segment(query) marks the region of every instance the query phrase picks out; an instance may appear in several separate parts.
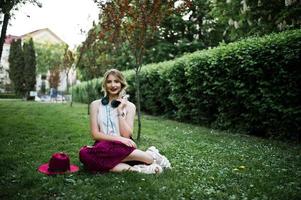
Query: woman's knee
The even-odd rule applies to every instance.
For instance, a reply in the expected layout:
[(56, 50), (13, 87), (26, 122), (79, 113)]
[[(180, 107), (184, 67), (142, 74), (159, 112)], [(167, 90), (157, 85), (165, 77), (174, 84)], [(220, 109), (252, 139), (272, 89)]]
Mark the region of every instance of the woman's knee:
[(152, 157), (152, 156), (145, 152), (138, 149), (136, 149), (127, 157), (126, 157), (124, 161), (141, 161), (147, 164), (152, 164), (154, 161)]
[(114, 167), (111, 169), (110, 168), (110, 172), (120, 172), (131, 171), (132, 167), (129, 165), (124, 163), (120, 163), (118, 164)]

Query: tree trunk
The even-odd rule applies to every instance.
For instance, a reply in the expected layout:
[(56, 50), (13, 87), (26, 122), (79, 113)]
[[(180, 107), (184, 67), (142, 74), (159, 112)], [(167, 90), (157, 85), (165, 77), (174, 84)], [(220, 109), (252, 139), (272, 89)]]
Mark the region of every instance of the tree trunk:
[(73, 80), (71, 83), (71, 89), (72, 87), (71, 92), (71, 96), (70, 103), (70, 107), (72, 107), (73, 103)]
[[(77, 69), (82, 57), (83, 51), (84, 50), (80, 50), (80, 52), (77, 62), (76, 62), (74, 70), (76, 70)], [(73, 89), (74, 91), (73, 85), (74, 85), (72, 80), (71, 85), (71, 89), (72, 87), (71, 94), (71, 100), (70, 105), (72, 108), (73, 102)], [(88, 112), (89, 114), (89, 111)]]
[(71, 108), (73, 105), (73, 99), (74, 97), (73, 95), (74, 91), (73, 93), (74, 87), (73, 89), (74, 83), (73, 79), (71, 82), (71, 93), (70, 106)]
[(69, 93), (69, 85), (68, 80), (69, 76), (69, 72), (67, 72), (66, 75), (66, 91), (68, 95)]
[(4, 43), (6, 37), (6, 33), (8, 24), (10, 18), (10, 14), (9, 13), (5, 13), (4, 16), (3, 24), (2, 27), (1, 31), (0, 44), (0, 59), (1, 61), (2, 54)]
[(138, 124), (138, 129), (137, 138), (138, 142), (140, 140), (141, 132), (141, 113), (140, 96), (140, 81), (139, 72), (137, 68), (135, 71), (136, 72), (135, 76), (136, 82), (136, 102), (137, 100), (136, 104), (137, 108)]

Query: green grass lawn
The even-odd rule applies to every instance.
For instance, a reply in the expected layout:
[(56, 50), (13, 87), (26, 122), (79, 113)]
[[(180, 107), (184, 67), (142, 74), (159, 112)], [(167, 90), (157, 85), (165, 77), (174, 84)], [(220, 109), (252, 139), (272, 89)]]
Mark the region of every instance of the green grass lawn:
[[(301, 146), (277, 141), (273, 141), (247, 136), (226, 133), (164, 119), (165, 118), (144, 115), (142, 122), (142, 138), (138, 145), (142, 149), (154, 145), (164, 153), (171, 161), (173, 169), (158, 175), (148, 175), (128, 172), (119, 174), (110, 173), (104, 174), (90, 174), (84, 171), (78, 157), (78, 151), (81, 146), (93, 143), (89, 134), (87, 105), (81, 104), (75, 104), (72, 108), (66, 104), (52, 104), (29, 102), (14, 100), (0, 100), (0, 192), (0, 199), (142, 199), (259, 199), (301, 199)], [(79, 165), (81, 169), (78, 173), (53, 176), (47, 176), (37, 172), (37, 167), (41, 164), (47, 162), (52, 154), (61, 151), (68, 153), (72, 163)]]

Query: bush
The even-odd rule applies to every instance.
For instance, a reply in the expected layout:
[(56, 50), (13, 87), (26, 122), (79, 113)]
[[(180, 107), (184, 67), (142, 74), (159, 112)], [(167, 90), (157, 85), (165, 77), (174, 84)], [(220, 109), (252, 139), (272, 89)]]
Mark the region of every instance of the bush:
[(80, 102), (90, 104), (93, 100), (98, 99), (100, 98), (101, 94), (101, 79), (92, 79), (94, 80), (87, 81), (72, 87), (71, 89), (70, 87), (70, 91), (73, 90), (72, 95), (73, 93), (73, 101), (78, 102)]
[[(180, 120), (221, 129), (229, 129), (241, 131), (256, 135), (274, 137), (287, 137), (298, 140), (301, 129), (301, 108), (300, 104), (301, 94), (300, 88), (301, 78), (301, 30), (293, 30), (261, 37), (255, 37), (211, 49), (196, 52), (171, 61), (143, 66), (141, 73), (141, 94), (142, 98), (141, 107), (145, 112), (152, 114), (165, 114)], [(125, 75), (129, 84), (129, 93), (134, 96), (135, 75), (133, 71), (126, 71)], [(83, 88), (79, 90), (89, 89), (85, 83), (75, 88)]]
[(21, 98), (16, 95), (12, 93), (0, 93), (0, 99), (18, 99)]

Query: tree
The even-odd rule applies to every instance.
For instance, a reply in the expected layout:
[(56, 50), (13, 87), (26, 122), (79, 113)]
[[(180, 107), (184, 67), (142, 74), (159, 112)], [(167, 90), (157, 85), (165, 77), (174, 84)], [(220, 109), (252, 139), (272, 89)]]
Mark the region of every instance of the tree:
[(287, 0), (283, 1), (275, 0), (259, 0), (255, 1), (239, 0), (229, 0), (225, 1), (212, 1), (211, 6), (210, 15), (217, 21), (215, 22), (219, 27), (220, 33), (226, 42), (234, 41), (243, 37), (254, 35), (260, 35), (267, 34), (273, 32), (277, 32), (292, 28), (300, 28), (301, 23), (300, 18), (301, 6), (300, 1), (294, 0)]
[(39, 43), (35, 43), (37, 59), (37, 73), (43, 74), (42, 75), (42, 82), (41, 93), (45, 95), (46, 89), (46, 85), (45, 81), (47, 76), (46, 75), (49, 71), (51, 77), (47, 80), (52, 83), (50, 83), (50, 87), (58, 88), (60, 78), (59, 76), (59, 72), (58, 72), (63, 62), (63, 58), (65, 49), (66, 48), (65, 44), (61, 44)]
[[(293, 28), (299, 28), (301, 24), (300, 18), (301, 6), (300, 1), (294, 0), (287, 0), (283, 1), (273, 0), (259, 0), (255, 1), (239, 0), (210, 1), (206, 0), (192, 0), (190, 5), (179, 11), (166, 16), (162, 20), (158, 27), (158, 31), (154, 35), (154, 37), (146, 40), (145, 45), (145, 53), (143, 57), (142, 63), (145, 64), (163, 61), (173, 59), (182, 55), (187, 52), (192, 52), (202, 49), (216, 46), (222, 42), (231, 42), (241, 38), (256, 35), (261, 35)], [(85, 49), (78, 69), (79, 69), (82, 75), (81, 80), (88, 80), (99, 76), (107, 68), (116, 68), (121, 70), (132, 69), (135, 64), (133, 56), (128, 42), (121, 40), (122, 48), (110, 42), (105, 42), (97, 37), (101, 29), (100, 24), (94, 24), (85, 43), (88, 48), (80, 48)]]
[(109, 68), (112, 66), (112, 56), (109, 55), (108, 49), (111, 49), (109, 48), (104, 48), (110, 44), (108, 44), (103, 41), (97, 39), (97, 29), (99, 29), (98, 25), (93, 24), (93, 28), (88, 32), (88, 36), (86, 39), (82, 44), (77, 50), (78, 56), (78, 58), (76, 62), (76, 67), (80, 72), (80, 79), (83, 80), (88, 80), (99, 77)]
[(66, 75), (66, 79), (67, 93), (69, 90), (69, 83), (68, 81), (69, 77), (69, 73), (73, 65), (75, 60), (73, 55), (72, 50), (71, 52), (68, 48), (68, 46), (66, 46), (64, 55), (63, 60), (61, 67), (64, 71)]
[[(157, 33), (151, 41), (147, 41), (147, 52), (144, 59), (145, 63), (158, 62), (173, 59), (184, 54), (184, 53), (193, 52), (197, 50), (203, 49), (209, 46), (215, 46), (220, 41), (218, 38), (210, 38), (211, 31), (209, 32), (208, 22), (212, 20), (208, 13), (209, 11), (209, 1), (205, 0), (195, 0), (190, 2), (188, 6), (164, 18), (161, 23)], [(210, 39), (215, 39), (212, 41), (218, 41), (218, 42), (211, 42)]]
[(46, 74), (48, 70), (50, 70), (55, 69), (60, 67), (63, 61), (64, 51), (65, 53), (65, 48), (66, 48), (64, 44), (59, 44), (41, 43), (36, 43), (35, 45), (36, 49), (37, 59), (37, 72), (40, 73)]
[(59, 68), (55, 68), (50, 70), (50, 75), (48, 79), (50, 87), (50, 88), (54, 88), (57, 89), (59, 85), (60, 81), (60, 72)]
[(23, 46), (24, 58), (24, 78), (26, 95), (27, 97), (29, 96), (29, 92), (35, 90), (36, 78), (36, 58), (34, 46), (32, 38), (27, 42), (25, 42)]
[(7, 27), (13, 11), (16, 10), (18, 5), (20, 4), (24, 4), (28, 2), (38, 5), (40, 8), (43, 5), (36, 0), (1, 0), (0, 3), (0, 13), (3, 14), (4, 14), (2, 28), (1, 27), (0, 45), (0, 61), (2, 56), (3, 45), (5, 40)]
[(18, 40), (14, 40), (11, 44), (9, 56), (9, 58), (8, 60), (10, 65), (9, 72), (9, 76), (11, 81), (12, 81), (14, 89), (16, 94), (23, 97), (25, 96), (25, 88), (24, 69), (24, 58), (22, 48), (21, 41), (19, 38)]
[[(138, 131), (137, 140), (140, 140), (141, 130), (141, 121), (140, 98), (140, 81), (139, 77), (146, 49), (146, 41), (152, 38), (157, 31), (160, 24), (163, 18), (168, 16), (176, 10), (174, 5), (175, 1), (169, 0), (164, 1), (162, 0), (155, 0), (151, 1), (147, 0), (116, 0), (104, 2), (101, 0), (94, 0), (100, 5), (102, 12), (100, 22), (100, 29), (98, 34), (98, 38), (107, 42), (108, 43), (114, 43), (117, 50), (123, 44), (127, 44), (134, 59), (134, 66), (136, 82), (135, 84), (136, 90), (136, 100), (138, 120)], [(189, 1), (182, 1), (183, 5), (188, 5)]]
[[(212, 31), (205, 31), (211, 28), (209, 12), (209, 2), (205, 0), (196, 0), (191, 2), (187, 1), (183, 2), (190, 5), (188, 6), (179, 6), (178, 2), (176, 12), (166, 13), (162, 19), (161, 23), (158, 25), (157, 30), (154, 34), (154, 37), (148, 37), (145, 42), (145, 52), (142, 61), (143, 64), (145, 64), (169, 60), (182, 55), (187, 52), (193, 52), (197, 50), (203, 49), (209, 46), (216, 46), (221, 40), (221, 38), (213, 37), (209, 37), (212, 33)], [(92, 29), (89, 32), (87, 39), (83, 44), (84, 47), (88, 43), (90, 48), (80, 48), (81, 50), (85, 49), (78, 69), (80, 69), (82, 75), (81, 80), (88, 80), (96, 77), (108, 68), (116, 68), (120, 70), (126, 70), (135, 68), (135, 59), (131, 51), (128, 41), (120, 41), (123, 45), (117, 45), (111, 42), (105, 42), (97, 37), (101, 31), (101, 27), (100, 24), (94, 24)], [(213, 39), (214, 42), (209, 41)]]

